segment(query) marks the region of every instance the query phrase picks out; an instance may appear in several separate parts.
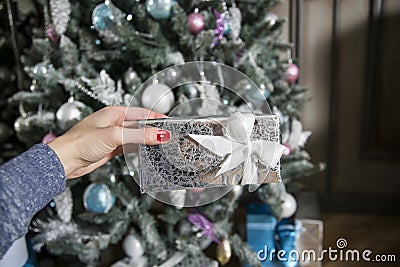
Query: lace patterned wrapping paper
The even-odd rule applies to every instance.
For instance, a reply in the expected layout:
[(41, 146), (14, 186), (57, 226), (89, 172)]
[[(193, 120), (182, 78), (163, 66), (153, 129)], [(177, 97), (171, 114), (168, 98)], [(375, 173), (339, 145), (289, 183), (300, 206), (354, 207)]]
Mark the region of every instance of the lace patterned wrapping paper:
[[(217, 155), (200, 145), (189, 136), (189, 134), (222, 136), (224, 128), (229, 117), (209, 117), (205, 118), (193, 117), (168, 118), (164, 119), (143, 120), (139, 121), (139, 127), (156, 127), (167, 130), (171, 132), (171, 138), (169, 142), (165, 144), (153, 146), (139, 145), (139, 173), (140, 185), (142, 193), (149, 192), (159, 192), (186, 189), (218, 187), (238, 184), (242, 178), (243, 168), (243, 164), (216, 177), (220, 165), (225, 158)], [(257, 115), (255, 121), (250, 138), (252, 140), (261, 140), (280, 143), (279, 118), (277, 115)], [(266, 167), (262, 164), (258, 164), (258, 184), (280, 182), (280, 162), (275, 167)]]

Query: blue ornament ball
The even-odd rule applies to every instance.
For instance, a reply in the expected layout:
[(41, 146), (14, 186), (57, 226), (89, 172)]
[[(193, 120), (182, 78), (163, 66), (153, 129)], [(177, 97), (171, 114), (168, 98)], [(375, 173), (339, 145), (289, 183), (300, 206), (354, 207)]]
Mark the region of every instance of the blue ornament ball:
[(92, 13), (92, 23), (95, 29), (98, 30), (105, 30), (109, 29), (113, 26), (114, 20), (114, 16), (111, 11), (111, 10), (107, 4), (103, 3), (98, 5), (94, 8), (94, 9)]
[(83, 196), (83, 202), (86, 209), (91, 212), (98, 213), (106, 213), (113, 207), (115, 200), (115, 196), (113, 196), (109, 188), (106, 184), (98, 183), (91, 183), (85, 190)]
[(170, 17), (171, 13), (171, 9), (174, 4), (175, 4), (175, 0), (147, 0), (146, 3), (146, 8), (148, 12), (154, 19), (159, 20), (166, 19)]

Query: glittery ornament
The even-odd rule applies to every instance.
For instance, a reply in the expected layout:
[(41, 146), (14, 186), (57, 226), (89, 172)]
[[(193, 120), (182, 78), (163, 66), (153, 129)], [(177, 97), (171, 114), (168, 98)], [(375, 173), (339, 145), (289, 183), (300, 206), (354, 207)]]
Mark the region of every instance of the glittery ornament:
[(300, 74), (300, 70), (298, 66), (292, 63), (290, 63), (287, 68), (285, 72), (285, 77), (287, 82), (292, 83), (296, 81), (299, 78)]
[(112, 194), (109, 188), (106, 184), (98, 183), (91, 183), (85, 190), (83, 195), (83, 199), (84, 207), (89, 211), (96, 213), (106, 213), (114, 206), (115, 198)]
[(146, 8), (149, 14), (155, 19), (160, 20), (169, 18), (171, 14), (171, 9), (175, 2), (174, 0), (147, 0), (146, 3)]
[(199, 13), (191, 13), (187, 18), (187, 19), (189, 30), (191, 33), (196, 34), (200, 33), (204, 28), (205, 24), (205, 20), (203, 16)]
[(66, 131), (89, 114), (89, 110), (87, 106), (83, 103), (79, 101), (73, 100), (71, 97), (68, 102), (63, 104), (58, 110), (56, 114), (57, 121), (57, 125), (64, 131)]
[(111, 11), (110, 6), (104, 3), (101, 3), (95, 7), (92, 13), (92, 23), (95, 29), (99, 31), (104, 30), (110, 29), (113, 25), (114, 21), (114, 16)]
[(42, 142), (42, 143), (46, 144), (52, 141), (56, 138), (58, 137), (53, 133), (51, 132), (47, 134), (43, 137)]
[(57, 33), (56, 29), (54, 24), (50, 24), (47, 28), (46, 31), (46, 35), (52, 43), (58, 44), (60, 41), (61, 36)]
[(156, 111), (160, 113), (166, 113), (170, 111), (173, 106), (175, 102), (174, 94), (173, 94), (171, 89), (165, 84), (156, 83), (146, 87), (142, 93), (141, 100), (143, 107)]
[(124, 253), (133, 261), (138, 259), (144, 254), (145, 250), (143, 243), (143, 240), (136, 234), (132, 233), (125, 237), (124, 242), (123, 240), (122, 246)]
[(218, 244), (217, 249), (217, 259), (220, 263), (223, 266), (227, 264), (230, 260), (232, 255), (231, 247), (228, 239), (227, 238), (223, 238), (225, 239), (220, 243), (222, 244)]

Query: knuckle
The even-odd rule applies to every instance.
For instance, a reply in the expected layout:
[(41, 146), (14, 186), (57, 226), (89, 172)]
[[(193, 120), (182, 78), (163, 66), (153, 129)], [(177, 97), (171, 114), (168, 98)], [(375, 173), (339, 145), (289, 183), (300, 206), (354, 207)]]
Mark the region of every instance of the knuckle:
[(116, 126), (111, 126), (110, 129), (110, 137), (113, 142), (118, 144), (119, 143), (121, 142), (122, 138), (122, 132), (120, 127)]
[(147, 144), (151, 144), (155, 142), (154, 136), (153, 131), (154, 133), (154, 130), (150, 128), (145, 128), (143, 131), (143, 135), (144, 143)]

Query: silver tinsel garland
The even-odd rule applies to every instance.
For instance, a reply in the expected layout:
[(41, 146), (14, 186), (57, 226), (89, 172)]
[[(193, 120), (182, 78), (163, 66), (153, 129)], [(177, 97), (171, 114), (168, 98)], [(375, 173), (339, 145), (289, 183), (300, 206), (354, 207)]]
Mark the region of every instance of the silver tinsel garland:
[(58, 34), (64, 34), (67, 28), (69, 20), (70, 20), (71, 6), (70, 2), (67, 0), (50, 0), (50, 12), (52, 19), (52, 21)]
[(56, 205), (56, 211), (58, 216), (62, 221), (66, 223), (70, 222), (72, 218), (73, 204), (72, 193), (69, 187), (66, 187), (65, 191), (62, 193), (58, 195), (53, 199)]

